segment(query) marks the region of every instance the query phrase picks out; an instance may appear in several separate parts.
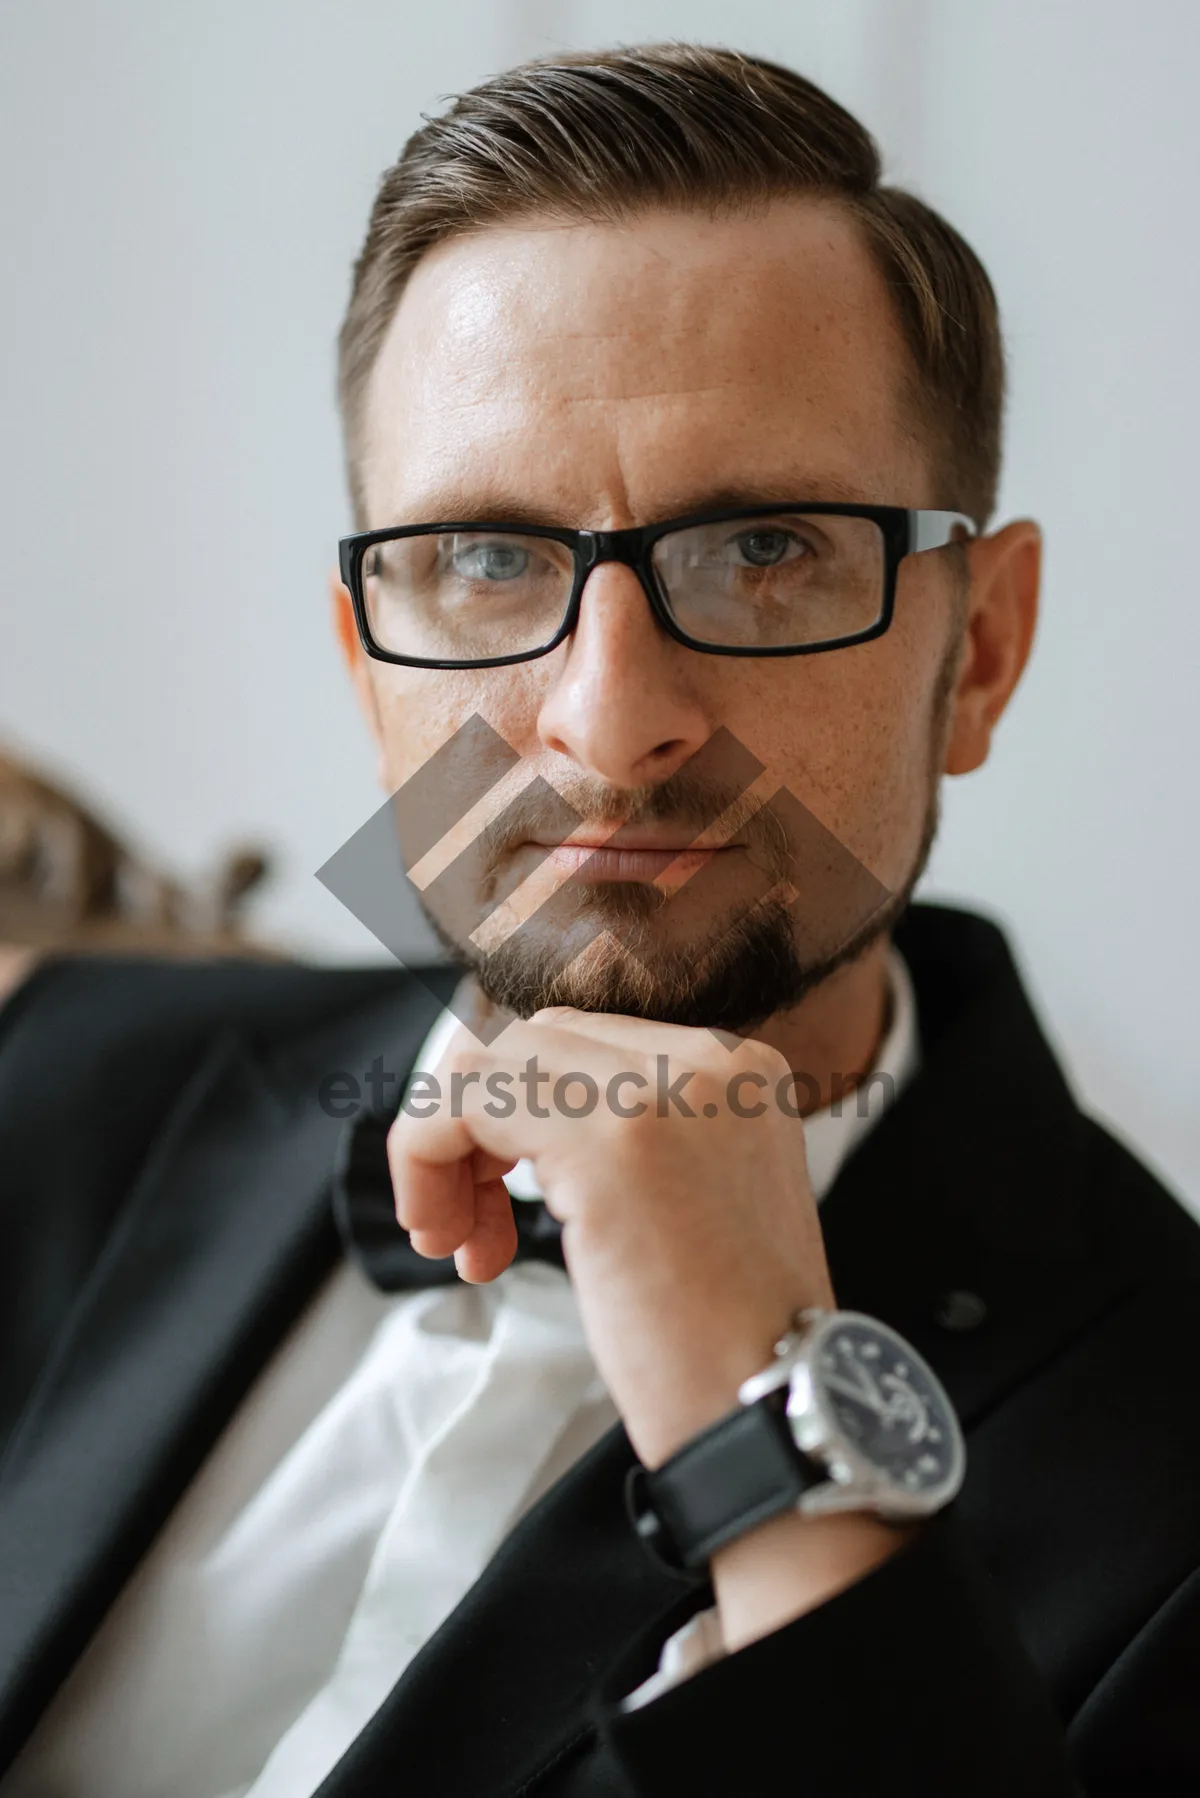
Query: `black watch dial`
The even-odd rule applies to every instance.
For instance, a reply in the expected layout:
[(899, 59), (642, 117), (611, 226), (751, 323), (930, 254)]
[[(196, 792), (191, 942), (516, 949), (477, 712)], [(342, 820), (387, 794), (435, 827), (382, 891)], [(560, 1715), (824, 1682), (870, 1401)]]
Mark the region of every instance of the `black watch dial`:
[(863, 1460), (894, 1489), (922, 1501), (948, 1498), (960, 1485), (964, 1466), (961, 1430), (945, 1392), (928, 1366), (897, 1333), (868, 1318), (845, 1313), (832, 1317), (813, 1344), (813, 1385), (828, 1420)]

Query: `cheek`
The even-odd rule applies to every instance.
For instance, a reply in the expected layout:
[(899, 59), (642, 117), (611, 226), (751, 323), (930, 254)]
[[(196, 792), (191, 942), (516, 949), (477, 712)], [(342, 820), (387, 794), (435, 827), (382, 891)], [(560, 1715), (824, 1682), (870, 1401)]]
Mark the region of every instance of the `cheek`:
[(392, 791), (405, 782), (477, 715), (522, 755), (529, 754), (535, 741), (540, 689), (519, 666), (480, 671), (387, 668), (374, 678), (389, 779)]
[(743, 740), (769, 765), (773, 779), (793, 792), (854, 855), (893, 890), (907, 877), (922, 832), (930, 796), (931, 717), (937, 658), (900, 632), (889, 634), (875, 643), (809, 660), (781, 679), (778, 690), (748, 721)]
[(859, 859), (893, 890), (907, 880), (920, 841), (932, 795), (933, 768), (932, 715), (938, 664), (936, 654), (905, 642), (903, 632), (863, 650), (879, 652), (854, 701), (848, 698), (846, 730), (843, 734), (840, 797), (845, 823), (842, 837)]

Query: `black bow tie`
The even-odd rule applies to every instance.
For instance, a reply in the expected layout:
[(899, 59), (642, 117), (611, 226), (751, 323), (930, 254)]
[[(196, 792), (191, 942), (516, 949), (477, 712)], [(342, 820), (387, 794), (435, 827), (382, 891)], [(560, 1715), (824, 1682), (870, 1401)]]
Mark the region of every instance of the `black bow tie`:
[[(333, 1179), (332, 1206), (335, 1222), (345, 1250), (378, 1289), (388, 1292), (419, 1289), (455, 1282), (458, 1276), (452, 1256), (435, 1260), (422, 1256), (412, 1247), (409, 1236), (396, 1220), (393, 1191), (386, 1153), (386, 1136), (392, 1120), (365, 1110), (343, 1130)], [(517, 1260), (539, 1259), (561, 1268), (565, 1266), (561, 1245), (561, 1225), (549, 1212), (541, 1200), (514, 1202), (518, 1236)]]

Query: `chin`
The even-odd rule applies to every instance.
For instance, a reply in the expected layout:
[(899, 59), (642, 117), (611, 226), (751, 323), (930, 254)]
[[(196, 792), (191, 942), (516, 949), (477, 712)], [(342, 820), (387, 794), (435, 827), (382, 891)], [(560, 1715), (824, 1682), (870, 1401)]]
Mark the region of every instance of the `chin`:
[(494, 1005), (524, 1019), (551, 1005), (635, 1017), (663, 1023), (745, 1034), (781, 1010), (794, 1007), (838, 968), (862, 953), (892, 922), (884, 918), (819, 958), (800, 956), (790, 912), (782, 906), (714, 933), (707, 942), (670, 943), (650, 928), (638, 933), (602, 927), (572, 953), (571, 939), (519, 931), (489, 955), (457, 950), (456, 959), (467, 962), (482, 993)]

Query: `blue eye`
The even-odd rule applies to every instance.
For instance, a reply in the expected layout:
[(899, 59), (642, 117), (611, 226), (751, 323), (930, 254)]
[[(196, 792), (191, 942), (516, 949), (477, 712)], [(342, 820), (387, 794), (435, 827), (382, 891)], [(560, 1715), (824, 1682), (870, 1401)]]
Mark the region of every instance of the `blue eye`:
[(770, 567), (778, 565), (787, 555), (790, 546), (803, 547), (793, 533), (781, 529), (760, 528), (740, 533), (733, 541), (747, 564), (756, 567)]
[(452, 558), (455, 571), (465, 579), (501, 582), (517, 578), (527, 572), (530, 559), (529, 551), (519, 545), (498, 541), (477, 543), (455, 551)]

